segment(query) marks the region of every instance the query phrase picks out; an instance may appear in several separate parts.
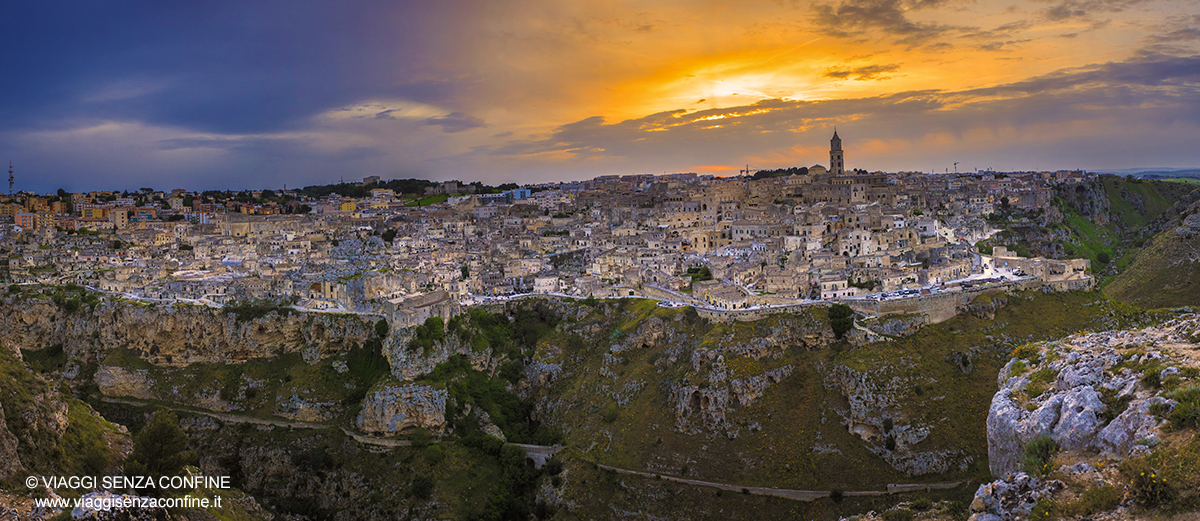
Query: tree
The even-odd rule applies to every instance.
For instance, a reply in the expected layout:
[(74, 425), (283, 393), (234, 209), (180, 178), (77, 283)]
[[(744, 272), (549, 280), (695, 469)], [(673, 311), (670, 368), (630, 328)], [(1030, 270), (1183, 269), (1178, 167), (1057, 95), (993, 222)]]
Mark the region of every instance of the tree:
[(1009, 209), (1010, 205), (1010, 201), (1008, 197), (1004, 196), (1005, 197), (1002, 197), (1000, 201), (1002, 210), (1006, 211)]
[(166, 408), (159, 408), (154, 414), (150, 421), (134, 438), (134, 449), (124, 464), (125, 475), (136, 476), (141, 475), (155, 477), (179, 475), (185, 465), (194, 465), (198, 463), (197, 452), (188, 449), (188, 437), (178, 425), (178, 418)]
[(374, 327), (377, 337), (384, 338), (388, 335), (389, 331), (389, 325), (386, 319), (381, 319), (375, 323)]
[(467, 265), (463, 265), (460, 269), (463, 281), (470, 277), (470, 271), (468, 266)]
[(842, 304), (834, 304), (829, 309), (829, 318), (831, 326), (837, 339), (842, 339), (846, 332), (850, 331), (853, 327), (854, 321), (854, 312), (848, 305)]
[(382, 239), (390, 244), (392, 243), (397, 235), (397, 231), (393, 229), (386, 229), (382, 234)]
[(1110, 255), (1106, 252), (1101, 251), (1097, 255), (1097, 259), (1098, 263), (1107, 265), (1111, 259)]

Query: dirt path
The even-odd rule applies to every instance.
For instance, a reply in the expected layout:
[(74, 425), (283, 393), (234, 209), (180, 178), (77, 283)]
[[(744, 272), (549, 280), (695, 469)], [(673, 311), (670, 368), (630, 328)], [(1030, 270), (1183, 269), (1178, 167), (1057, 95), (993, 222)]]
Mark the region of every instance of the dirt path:
[[(810, 501), (831, 496), (833, 491), (826, 491), (783, 489), (764, 487), (752, 487), (688, 479), (620, 468), (605, 465), (597, 464), (599, 468), (623, 474), (636, 475), (653, 479), (657, 479), (698, 486), (703, 486), (740, 493), (747, 493), (753, 495), (771, 496), (800, 501)], [(843, 492), (843, 496), (878, 496), (902, 492), (925, 491), (932, 489), (950, 489), (959, 486), (961, 482), (951, 483), (919, 484), (887, 484), (887, 490), (881, 491), (849, 491)]]
[[(294, 422), (278, 420), (270, 420), (187, 408), (162, 406), (173, 411), (205, 415), (224, 422), (233, 423), (242, 423), (298, 429), (331, 429), (336, 427), (330, 425), (305, 422)], [(339, 428), (344, 434), (360, 443), (386, 448), (405, 447), (413, 445), (410, 440), (401, 440), (381, 438), (357, 434), (345, 428)], [(538, 467), (562, 450), (561, 446), (545, 446), (509, 443), (524, 449), (529, 457), (534, 460)], [(101, 401), (142, 407), (157, 405), (152, 403), (135, 400), (106, 397), (101, 397)], [(438, 443), (435, 439), (429, 443)]]

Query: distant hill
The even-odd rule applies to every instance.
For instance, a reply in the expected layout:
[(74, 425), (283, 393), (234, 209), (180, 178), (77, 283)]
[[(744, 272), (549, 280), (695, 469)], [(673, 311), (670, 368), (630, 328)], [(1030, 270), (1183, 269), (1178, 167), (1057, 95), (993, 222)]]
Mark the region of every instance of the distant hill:
[(1097, 173), (1118, 175), (1123, 176), (1132, 175), (1133, 177), (1147, 179), (1160, 179), (1191, 178), (1200, 179), (1200, 168), (1133, 168), (1131, 169), (1103, 170), (1096, 170)]

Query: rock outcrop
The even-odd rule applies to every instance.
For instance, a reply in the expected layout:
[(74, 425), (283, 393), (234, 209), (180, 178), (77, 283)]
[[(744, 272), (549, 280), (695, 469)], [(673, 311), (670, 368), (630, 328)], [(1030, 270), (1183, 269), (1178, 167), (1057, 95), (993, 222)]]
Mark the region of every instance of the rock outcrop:
[(1040, 346), (1036, 361), (1012, 359), (999, 373), (1001, 387), (993, 397), (987, 420), (990, 467), (996, 477), (1006, 477), (1020, 470), (1020, 458), (1024, 446), (1039, 436), (1049, 436), (1064, 450), (1084, 449), (1098, 451), (1113, 459), (1123, 459), (1153, 443), (1164, 420), (1153, 413), (1151, 408), (1157, 404), (1160, 410), (1169, 410), (1175, 403), (1158, 395), (1160, 391), (1142, 382), (1146, 371), (1177, 372), (1171, 353), (1180, 346), (1195, 349), (1186, 339), (1200, 324), (1200, 319), (1192, 316), (1179, 321), (1138, 331), (1123, 331), (1081, 334)]
[(7, 425), (4, 408), (0, 405), (0, 481), (7, 479), (24, 468), (19, 458), (18, 449), (18, 440), (9, 430)]
[(447, 426), (445, 412), (448, 395), (446, 390), (433, 388), (425, 385), (387, 383), (379, 386), (371, 391), (363, 402), (361, 411), (356, 420), (356, 425), (359, 430), (370, 433), (389, 435), (395, 435), (412, 428), (424, 428), (433, 433), (443, 433)]
[(222, 309), (180, 304), (143, 304), (107, 298), (95, 307), (83, 306), (72, 313), (61, 309), (51, 300), (22, 294), (9, 296), (0, 301), (0, 312), (7, 318), (0, 322), (0, 336), (12, 347), (34, 351), (60, 343), (71, 360), (101, 362), (110, 349), (127, 348), (154, 365), (183, 366), (194, 363), (236, 363), (293, 352), (303, 352), (306, 359), (318, 359), (373, 338), (375, 317), (359, 315), (293, 312), (284, 314), (273, 312), (259, 318), (244, 320)]

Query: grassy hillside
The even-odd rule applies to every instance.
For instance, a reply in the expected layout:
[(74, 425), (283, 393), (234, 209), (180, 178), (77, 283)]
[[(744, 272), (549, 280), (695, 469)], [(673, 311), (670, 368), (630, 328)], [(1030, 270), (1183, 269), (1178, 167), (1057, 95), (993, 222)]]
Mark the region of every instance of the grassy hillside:
[(1140, 252), (1133, 257), (1130, 265), (1105, 288), (1104, 292), (1112, 298), (1148, 308), (1200, 305), (1200, 205), (1194, 205), (1164, 231), (1153, 237)]
[[(538, 392), (547, 419), (562, 428), (567, 441), (584, 459), (620, 467), (729, 483), (807, 489), (873, 489), (889, 483), (983, 478), (987, 473), (984, 419), (996, 386), (995, 375), (1014, 347), (1027, 341), (1148, 320), (1150, 315), (1108, 300), (1098, 293), (1032, 294), (1010, 298), (991, 321), (965, 314), (899, 340), (851, 349), (839, 344), (814, 352), (796, 344), (771, 345), (762, 339), (784, 337), (783, 332), (827, 329), (822, 309), (746, 322), (713, 325), (688, 321), (684, 311), (655, 308), (632, 302), (586, 315), (572, 328), (592, 332), (590, 338), (550, 340), (538, 347), (542, 362), (561, 364), (564, 377)], [(895, 426), (927, 426), (929, 435), (909, 450), (925, 453), (944, 452), (952, 462), (949, 472), (913, 477), (899, 471), (880, 456), (885, 440), (867, 442), (848, 432), (843, 420), (850, 401), (838, 379), (868, 381), (861, 389), (872, 389), (882, 397), (869, 414), (890, 418)], [(722, 363), (722, 371), (731, 382), (790, 366), (792, 374), (767, 387), (759, 398), (747, 406), (731, 404), (725, 418), (738, 434), (731, 437), (725, 429), (701, 429), (696, 433), (679, 432), (675, 389), (684, 386), (720, 388), (700, 365)], [(631, 347), (623, 342), (655, 319), (670, 325), (665, 342)], [(626, 348), (612, 353), (613, 344)]]

